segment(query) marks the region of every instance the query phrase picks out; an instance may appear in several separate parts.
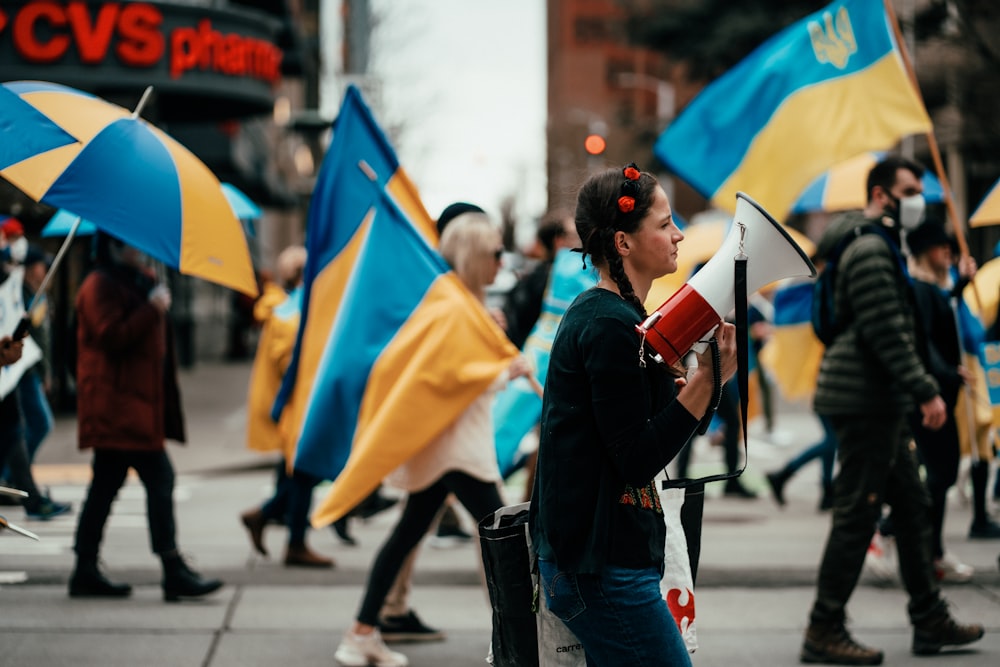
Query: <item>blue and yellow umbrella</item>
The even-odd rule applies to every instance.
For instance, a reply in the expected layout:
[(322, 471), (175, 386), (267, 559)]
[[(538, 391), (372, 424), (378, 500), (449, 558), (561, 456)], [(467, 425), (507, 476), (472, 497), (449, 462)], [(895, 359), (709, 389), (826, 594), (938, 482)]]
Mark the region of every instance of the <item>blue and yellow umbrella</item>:
[[(78, 215), (64, 209), (59, 209), (49, 220), (42, 229), (40, 234), (43, 238), (67, 236), (76, 225), (75, 236), (85, 236), (94, 234), (98, 227), (91, 222), (83, 219), (77, 224)], [(242, 191), (228, 183), (221, 183), (223, 192), (232, 207), (234, 215), (242, 221), (248, 221), (258, 219), (262, 214), (261, 209)]]
[[(134, 113), (82, 91), (48, 82), (21, 81), (4, 84), (7, 88), (77, 140), (0, 169), (0, 174), (29, 196), (54, 207), (65, 209), (177, 270), (255, 296), (257, 289), (251, 258), (242, 227), (213, 172), (193, 154), (162, 131), (138, 117), (142, 102)], [(0, 133), (0, 142), (16, 141), (19, 134), (15, 126), (6, 136)]]
[[(884, 152), (867, 152), (836, 165), (815, 179), (802, 193), (793, 206), (792, 213), (803, 213), (817, 211), (838, 211), (862, 209), (867, 205), (866, 183), (868, 173), (885, 154)], [(944, 199), (942, 186), (938, 178), (928, 170), (923, 176), (924, 198), (928, 203), (938, 203)]]

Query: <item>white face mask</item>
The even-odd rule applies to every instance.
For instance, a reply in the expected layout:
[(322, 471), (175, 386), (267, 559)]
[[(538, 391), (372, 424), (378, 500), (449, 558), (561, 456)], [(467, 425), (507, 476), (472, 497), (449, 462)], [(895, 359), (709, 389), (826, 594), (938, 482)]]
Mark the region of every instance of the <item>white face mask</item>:
[(26, 238), (22, 236), (12, 242), (9, 246), (9, 250), (11, 261), (19, 264), (24, 262), (28, 248), (28, 242)]
[(917, 228), (923, 219), (925, 208), (925, 201), (922, 193), (910, 196), (904, 197), (899, 200), (899, 219), (900, 225), (903, 229), (908, 231)]

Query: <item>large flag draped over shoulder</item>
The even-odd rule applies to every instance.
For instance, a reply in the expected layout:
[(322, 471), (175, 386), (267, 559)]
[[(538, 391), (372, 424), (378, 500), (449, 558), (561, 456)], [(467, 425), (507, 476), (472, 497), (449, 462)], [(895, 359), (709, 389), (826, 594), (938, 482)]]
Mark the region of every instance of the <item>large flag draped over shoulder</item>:
[[(543, 299), (541, 313), (524, 344), (523, 353), (531, 362), (538, 382), (544, 384), (553, 340), (564, 312), (579, 294), (597, 283), (597, 275), (593, 268), (584, 267), (580, 255), (563, 248), (556, 255)], [(521, 441), (538, 422), (541, 416), (542, 399), (525, 378), (517, 378), (497, 394), (493, 407), (496, 452), (501, 473), (506, 478), (519, 464), (518, 452)]]
[(293, 467), (335, 482), (312, 516), (313, 525), (322, 526), (339, 519), (378, 486), (384, 476), (433, 441), (488, 387), (518, 352), (431, 245), (434, 227), (389, 144), (356, 88), (349, 86), (334, 128), (334, 138), (320, 171), (309, 214), (301, 322), (295, 354), (274, 408), (298, 444)]
[(889, 149), (903, 136), (932, 131), (930, 119), (907, 75), (880, 0), (839, 0), (795, 23), (775, 35), (704, 89), (655, 142), (654, 152), (664, 164), (717, 206), (732, 211), (737, 190), (749, 193), (779, 220), (784, 220), (799, 195), (814, 178), (833, 165), (865, 151)]

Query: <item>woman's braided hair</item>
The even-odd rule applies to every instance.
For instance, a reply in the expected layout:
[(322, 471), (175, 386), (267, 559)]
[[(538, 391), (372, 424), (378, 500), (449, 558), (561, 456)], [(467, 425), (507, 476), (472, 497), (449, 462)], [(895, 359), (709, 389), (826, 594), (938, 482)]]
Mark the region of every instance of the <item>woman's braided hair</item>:
[(631, 303), (645, 318), (646, 312), (644, 306), (635, 293), (616, 248), (614, 238), (617, 231), (634, 233), (651, 207), (657, 182), (651, 174), (639, 171), (634, 162), (621, 169), (610, 169), (590, 177), (583, 185), (578, 194), (575, 216), (575, 224), (582, 243), (582, 253), (585, 259), (589, 254), (595, 266), (606, 266), (610, 277), (614, 280), (622, 297)]

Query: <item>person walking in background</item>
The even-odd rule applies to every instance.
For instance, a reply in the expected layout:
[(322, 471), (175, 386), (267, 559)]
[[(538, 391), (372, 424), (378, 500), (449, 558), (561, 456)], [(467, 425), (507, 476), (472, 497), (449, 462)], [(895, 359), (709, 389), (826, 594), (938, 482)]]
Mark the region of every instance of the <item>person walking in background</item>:
[(24, 227), (20, 220), (12, 217), (4, 221), (0, 228), (0, 256), (5, 264), (18, 265), (23, 263), (27, 254), (29, 243), (24, 234)]
[(165, 447), (165, 439), (185, 442), (183, 410), (177, 379), (174, 346), (167, 316), (171, 303), (170, 291), (145, 267), (146, 259), (141, 252), (100, 231), (95, 236), (95, 269), (86, 277), (76, 296), (77, 328), (78, 444), (81, 449), (93, 449), (92, 477), (79, 518), (74, 545), (76, 564), (68, 585), (70, 597), (125, 597), (131, 594), (131, 585), (109, 581), (97, 565), (104, 530), (112, 505), (131, 468), (136, 471), (146, 491), (147, 520), (152, 551), (160, 557), (163, 571), (162, 588), (165, 601), (204, 596), (221, 588), (222, 581), (204, 578), (188, 566), (177, 548), (173, 497), (175, 472)]
[[(823, 347), (811, 327), (814, 279), (788, 282), (774, 292), (774, 333), (759, 355), (762, 370), (773, 377), (782, 394), (789, 400), (808, 400), (812, 403)], [(781, 507), (786, 506), (785, 487), (800, 469), (817, 458), (820, 463), (821, 494), (818, 508), (821, 512), (831, 510), (833, 501), (833, 482), (836, 459), (836, 435), (828, 419), (821, 415), (816, 415), (822, 431), (820, 439), (806, 447), (790, 459), (779, 469), (766, 473), (765, 477), (775, 502)], [(822, 270), (823, 261), (814, 255), (813, 262), (818, 270)]]
[(892, 154), (875, 165), (868, 175), (866, 187), (868, 203), (863, 212), (849, 212), (831, 224), (820, 241), (818, 252), (824, 258), (842, 237), (867, 224), (876, 232), (857, 235), (840, 255), (833, 308), (841, 331), (825, 351), (818, 378), (814, 406), (817, 413), (828, 417), (837, 435), (839, 471), (834, 483), (832, 523), (817, 577), (817, 590), (800, 654), (801, 662), (875, 666), (883, 661), (883, 651), (858, 644), (845, 627), (846, 606), (858, 582), (868, 547), (884, 503), (891, 506), (901, 574), (909, 598), (908, 611), (914, 630), (911, 650), (918, 655), (937, 653), (942, 647), (969, 644), (984, 636), (983, 625), (957, 623), (950, 614), (935, 577), (930, 541), (929, 496), (920, 476), (915, 452), (911, 450), (907, 417), (916, 404), (924, 428), (939, 430), (948, 417), (938, 384), (920, 360), (909, 281), (900, 252), (900, 233), (917, 226), (923, 213), (922, 166)]
[[(11, 376), (12, 384), (7, 387), (7, 393), (0, 398), (0, 470), (5, 470), (7, 478), (0, 484), (14, 487), (28, 494), (23, 500), (12, 499), (8, 502), (21, 504), (28, 519), (47, 521), (72, 510), (71, 504), (55, 502), (39, 489), (34, 479), (25, 439), (25, 423), (18, 386), (21, 379), (32, 370), (22, 367), (30, 361), (22, 358), (24, 340), (9, 341), (6, 348), (17, 351), (17, 358), (10, 360), (9, 365), (22, 361), (22, 366), (4, 372), (22, 372), (21, 377)], [(0, 318), (12, 332), (23, 313), (23, 268), (15, 267), (8, 272), (8, 262), (0, 266)], [(2, 496), (6, 504), (8, 496)]]
[[(445, 505), (445, 509), (439, 515), (434, 537), (431, 541), (431, 546), (444, 547), (471, 543), (472, 537), (463, 527), (454, 506), (454, 498), (450, 496)], [(485, 215), (485, 211), (478, 205), (462, 201), (452, 203), (445, 207), (439, 215), (435, 223), (439, 240), (450, 223), (463, 214), (472, 213)], [(488, 307), (487, 310), (500, 327), (506, 332), (509, 328), (502, 309)], [(410, 558), (402, 571), (407, 572), (412, 569), (414, 559)], [(394, 598), (395, 588), (394, 593), (390, 593), (390, 598)], [(400, 583), (405, 579), (401, 576)]]
[(962, 364), (962, 344), (955, 309), (963, 288), (976, 274), (976, 261), (968, 255), (958, 261), (959, 279), (956, 283), (952, 278), (953, 259), (950, 240), (941, 220), (929, 219), (904, 237), (910, 256), (909, 270), (911, 274), (917, 323), (921, 328), (926, 344), (921, 350), (925, 365), (938, 382), (946, 407), (946, 421), (940, 429), (932, 430), (923, 426), (920, 413), (911, 413), (910, 425), (925, 472), (925, 481), (931, 498), (931, 545), (936, 575), (940, 581), (967, 582), (973, 574), (973, 569), (945, 551), (942, 536), (949, 489), (956, 483), (960, 461), (960, 448), (956, 419), (956, 405), (961, 388), (975, 381), (971, 371)]
[(308, 548), (306, 540), (313, 489), (320, 480), (313, 476), (292, 468), (296, 442), (272, 418), (272, 405), (291, 358), (299, 326), (306, 250), (303, 246), (290, 246), (279, 254), (275, 265), (279, 285), (268, 282), (254, 309), (254, 317), (263, 324), (252, 371), (247, 404), (247, 446), (252, 450), (264, 452), (282, 451), (274, 494), (259, 507), (241, 514), (241, 521), (248, 531), (254, 548), (264, 556), (268, 555), (263, 538), (264, 528), (270, 520), (288, 521), (288, 537), (283, 564), (290, 566), (330, 568), (334, 561)]
[[(601, 276), (597, 286), (580, 294), (565, 313), (553, 342), (543, 401), (537, 467), (530, 507), (529, 523), (543, 590), (549, 609), (573, 631), (586, 653), (588, 665), (607, 667), (646, 665), (691, 665), (687, 649), (660, 590), (667, 531), (654, 479), (690, 440), (707, 411), (714, 389), (712, 353), (698, 355), (698, 366), (686, 381), (658, 365), (638, 343), (635, 328), (646, 316), (643, 305), (653, 280), (677, 270), (677, 258), (684, 235), (675, 224), (667, 196), (654, 177), (631, 164), (622, 170), (611, 169), (590, 177), (579, 190), (575, 219), (585, 258), (589, 256)], [(736, 371), (735, 326), (721, 321), (717, 333), (721, 365), (716, 371), (724, 384)]]
[(784, 494), (785, 486), (802, 467), (813, 460), (819, 459), (821, 466), (821, 495), (818, 509), (825, 512), (833, 508), (833, 477), (836, 460), (837, 441), (835, 433), (829, 419), (821, 415), (817, 415), (822, 429), (822, 435), (820, 439), (800, 452), (779, 469), (766, 474), (766, 479), (776, 503), (780, 506), (787, 504)]
[[(474, 401), (444, 433), (390, 475), (387, 482), (408, 492), (400, 519), (375, 558), (360, 608), (352, 627), (346, 632), (334, 655), (339, 663), (348, 667), (375, 664), (385, 667), (408, 665), (407, 656), (387, 649), (379, 633), (380, 611), (395, 580), (451, 494), (478, 520), (503, 506), (499, 488), (500, 476), (493, 439), (494, 433), (491, 414), (493, 394), (509, 380), (530, 373), (526, 358), (517, 357), (489, 388)], [(485, 307), (486, 287), (495, 280), (502, 258), (501, 236), (485, 214), (466, 213), (449, 222), (441, 237), (440, 252), (462, 282)]]
[(44, 252), (37, 246), (29, 245), (24, 262), (23, 298), (26, 309), (33, 302), (33, 308), (27, 315), (32, 323), (27, 332), (42, 350), (41, 360), (27, 370), (19, 382), (17, 389), (24, 419), (24, 437), (29, 463), (34, 461), (37, 451), (54, 426), (54, 417), (48, 398), (48, 392), (51, 386), (51, 370), (50, 347), (51, 331), (47, 296), (38, 292), (50, 263)]
[(503, 307), (503, 312), (506, 320), (508, 336), (515, 346), (521, 349), (540, 315), (545, 292), (555, 257), (560, 249), (578, 247), (580, 242), (575, 230), (572, 216), (568, 211), (555, 210), (546, 214), (541, 220), (536, 235), (538, 259), (534, 266), (521, 277), (506, 296)]
[[(571, 250), (580, 246), (580, 240), (577, 234), (572, 214), (568, 211), (556, 209), (543, 216), (536, 233), (535, 254), (538, 258), (533, 268), (522, 276), (506, 296), (503, 309), (507, 326), (507, 335), (518, 349), (524, 350), (528, 338), (534, 330), (542, 312), (546, 291), (549, 287), (556, 256), (563, 249)], [(506, 473), (507, 478), (522, 468), (526, 471), (524, 502), (529, 500), (534, 477), (537, 449), (524, 456), (519, 465)], [(537, 425), (532, 430), (532, 436), (537, 443)]]

